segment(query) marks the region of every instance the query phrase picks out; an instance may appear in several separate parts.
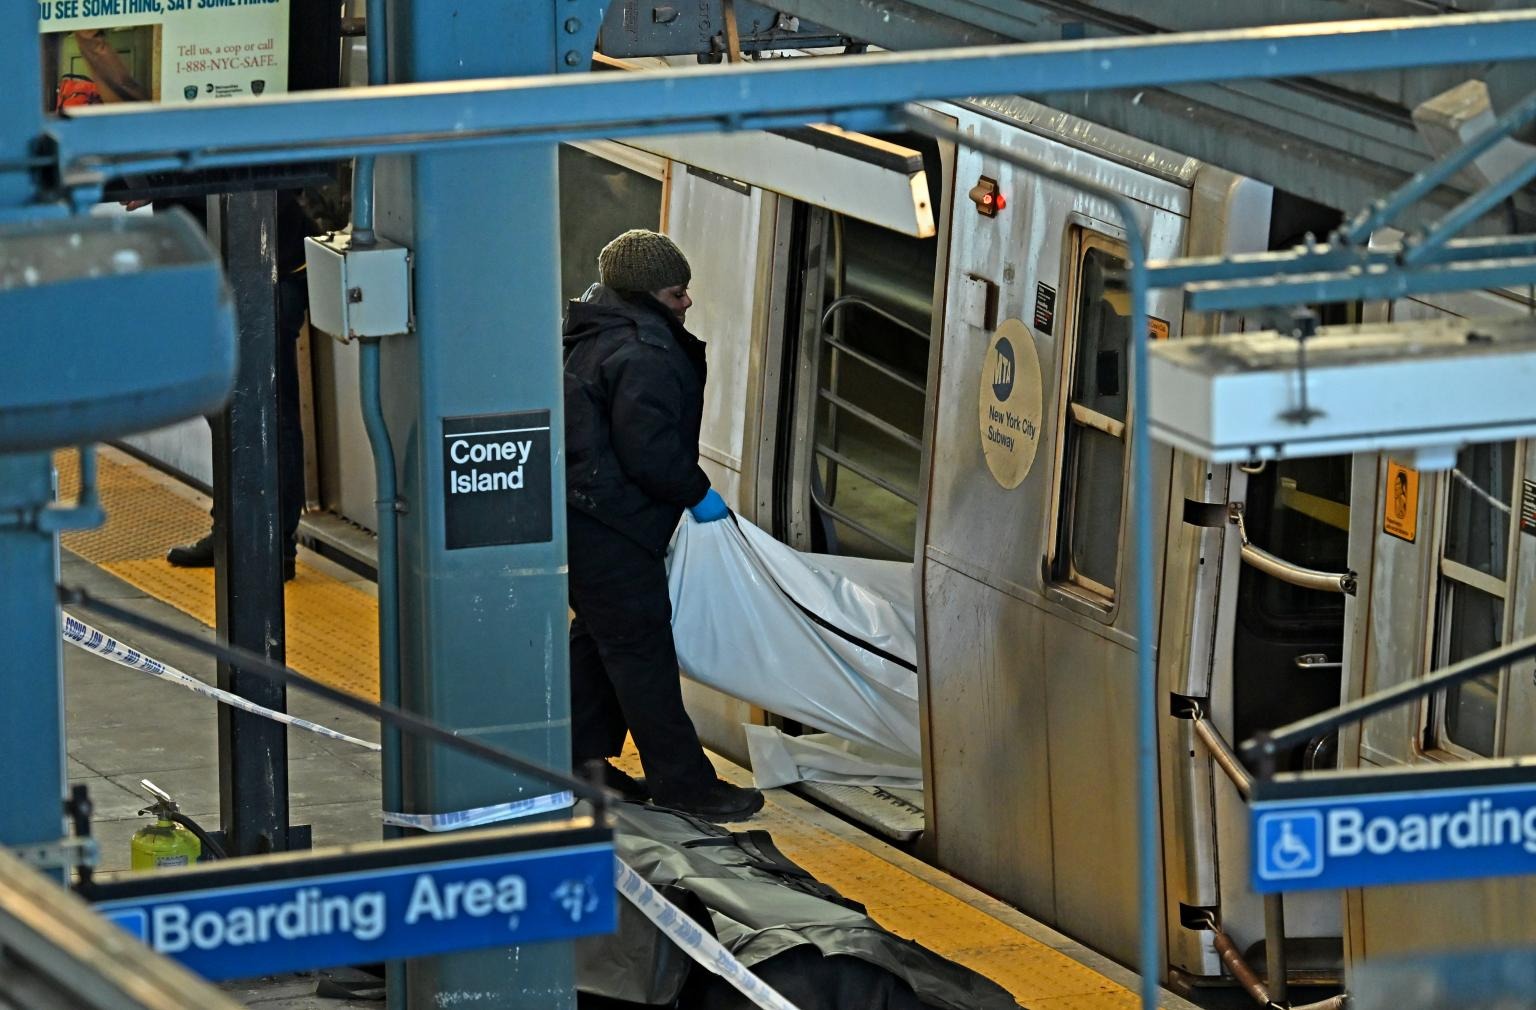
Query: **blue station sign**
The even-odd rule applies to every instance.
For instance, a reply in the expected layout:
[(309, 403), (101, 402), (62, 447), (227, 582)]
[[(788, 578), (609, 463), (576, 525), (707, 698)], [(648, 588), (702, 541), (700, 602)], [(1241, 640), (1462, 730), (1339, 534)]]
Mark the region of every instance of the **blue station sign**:
[(1252, 885), (1258, 893), (1409, 883), (1536, 873), (1536, 784), (1486, 785), (1266, 800), (1257, 798), (1251, 805)]
[[(616, 920), (613, 850), (609, 842), (488, 855), (440, 862), (393, 866), (102, 901), (95, 906), (101, 914), (154, 949), (211, 980), (438, 954), (454, 951), (564, 939), (613, 931)], [(185, 871), (168, 871), (163, 879), (168, 883)]]

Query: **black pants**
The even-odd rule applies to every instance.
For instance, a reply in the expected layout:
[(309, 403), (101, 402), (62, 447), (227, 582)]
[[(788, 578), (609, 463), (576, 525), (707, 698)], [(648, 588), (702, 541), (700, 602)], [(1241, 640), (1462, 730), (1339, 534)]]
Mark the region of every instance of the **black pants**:
[(619, 755), (627, 731), (633, 735), (652, 794), (660, 798), (678, 798), (716, 780), (682, 700), (678, 662), (670, 629), (671, 610), (664, 561), (607, 526), (575, 510), (568, 510), (570, 604), (576, 615), (570, 630), (570, 651), (573, 760), (578, 768), (585, 761)]

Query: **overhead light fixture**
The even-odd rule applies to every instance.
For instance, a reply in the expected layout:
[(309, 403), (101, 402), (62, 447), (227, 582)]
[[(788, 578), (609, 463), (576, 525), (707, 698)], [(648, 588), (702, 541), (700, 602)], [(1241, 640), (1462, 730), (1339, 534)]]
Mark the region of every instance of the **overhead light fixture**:
[(1271, 331), (1159, 342), (1150, 347), (1150, 432), (1156, 440), (1217, 463), (1383, 451), (1410, 453), (1420, 469), (1444, 469), (1453, 465), (1458, 446), (1536, 435), (1536, 317), (1493, 320), (1446, 319), (1420, 322), (1323, 328), (1305, 340)]

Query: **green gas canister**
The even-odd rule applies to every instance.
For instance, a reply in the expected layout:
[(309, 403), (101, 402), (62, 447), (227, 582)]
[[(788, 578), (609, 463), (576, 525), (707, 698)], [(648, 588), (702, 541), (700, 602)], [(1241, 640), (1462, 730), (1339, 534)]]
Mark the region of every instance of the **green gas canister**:
[(131, 867), (135, 870), (147, 870), (194, 865), (202, 855), (202, 845), (196, 834), (178, 822), (179, 808), (172, 797), (149, 780), (141, 780), (141, 786), (155, 802), (138, 813), (155, 815), (155, 823), (143, 826), (131, 838)]

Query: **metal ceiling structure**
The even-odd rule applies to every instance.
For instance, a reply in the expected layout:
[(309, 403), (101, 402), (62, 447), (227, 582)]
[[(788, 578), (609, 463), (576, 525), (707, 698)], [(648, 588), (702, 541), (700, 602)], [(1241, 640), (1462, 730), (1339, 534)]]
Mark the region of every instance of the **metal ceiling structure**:
[[(1182, 85), (1113, 92), (1075, 91), (1030, 94), (1051, 107), (1242, 174), (1338, 210), (1351, 211), (1398, 186), (1440, 154), (1414, 126), (1413, 109), (1471, 78), (1487, 83), (1495, 113), (1504, 111), (1531, 89), (1536, 73), (1527, 61), (1270, 80)], [(1187, 32), (1389, 16), (1426, 16), (1519, 8), (1518, 0), (1464, 0), (1452, 4), (1422, 0), (1274, 0), (1246, 5), (1214, 0), (828, 0), (772, 0), (777, 9), (879, 47), (897, 50)], [(1444, 209), (1477, 187), (1473, 180), (1456, 180), (1431, 195), (1421, 213)], [(1536, 195), (1518, 194), (1515, 203), (1526, 226), (1536, 219)]]

